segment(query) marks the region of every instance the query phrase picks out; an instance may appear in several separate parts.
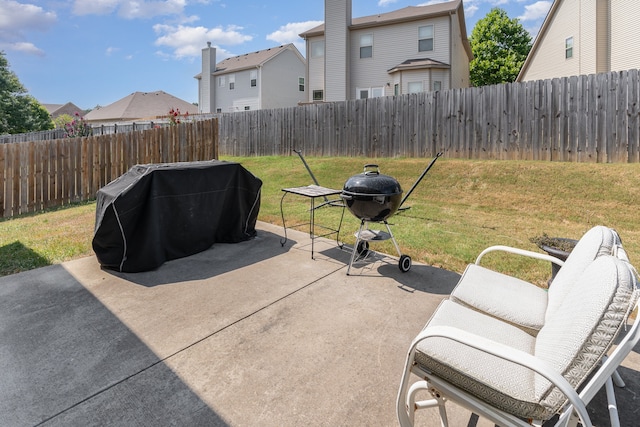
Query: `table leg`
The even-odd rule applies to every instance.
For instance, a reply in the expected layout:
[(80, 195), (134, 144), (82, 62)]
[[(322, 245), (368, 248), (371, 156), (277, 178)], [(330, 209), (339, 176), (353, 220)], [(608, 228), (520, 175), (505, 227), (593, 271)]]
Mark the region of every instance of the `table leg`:
[(315, 229), (315, 202), (314, 204), (315, 198), (311, 196), (310, 207), (311, 205), (310, 214), (310, 227), (311, 249), (311, 258), (314, 259), (314, 251)]
[(280, 202), (281, 215), (283, 224), (284, 232), (284, 239), (280, 239), (281, 246), (285, 246), (284, 245), (287, 241), (287, 235), (285, 219), (283, 211), (283, 201), (285, 197), (288, 193), (284, 192)]

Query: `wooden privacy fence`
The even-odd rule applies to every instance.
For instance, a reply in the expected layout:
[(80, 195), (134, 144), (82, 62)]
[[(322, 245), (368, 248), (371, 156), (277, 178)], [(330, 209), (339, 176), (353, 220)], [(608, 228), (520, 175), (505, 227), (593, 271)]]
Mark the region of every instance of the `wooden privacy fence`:
[(99, 189), (124, 173), (136, 164), (165, 163), (217, 159), (218, 155), (217, 146), (218, 125), (215, 119), (143, 131), (68, 139), (0, 144), (0, 217), (9, 217), (29, 212), (36, 212), (46, 208), (93, 199)]
[(293, 149), (303, 149), (306, 155), (323, 156), (409, 157), (430, 156), (442, 151), (447, 157), (478, 159), (544, 160), (586, 162), (640, 162), (640, 83), (638, 70), (625, 71), (548, 80), (508, 84), (323, 104), (314, 104), (282, 109), (251, 111), (218, 115), (220, 122), (220, 153), (224, 155), (246, 156), (263, 155), (289, 155)]

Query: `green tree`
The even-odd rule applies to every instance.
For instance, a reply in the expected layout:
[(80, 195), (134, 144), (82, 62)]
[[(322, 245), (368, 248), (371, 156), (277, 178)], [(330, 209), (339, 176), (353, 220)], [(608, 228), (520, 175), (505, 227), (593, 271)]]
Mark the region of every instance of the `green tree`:
[(505, 11), (500, 8), (493, 8), (486, 16), (478, 21), (472, 31), (470, 38), (470, 43), (474, 58), (470, 64), (470, 79), (473, 86), (479, 86), (511, 82), (515, 80), (531, 48), (531, 36), (520, 23), (518, 19), (510, 19)]
[(64, 128), (67, 123), (71, 123), (73, 121), (73, 117), (71, 115), (67, 114), (62, 114), (58, 116), (53, 120), (54, 122), (55, 128), (60, 128), (60, 129)]
[(3, 51), (0, 51), (0, 134), (11, 134), (42, 130), (53, 129), (54, 125), (48, 112), (36, 99), (26, 93), (26, 90), (17, 77), (9, 68), (9, 64)]

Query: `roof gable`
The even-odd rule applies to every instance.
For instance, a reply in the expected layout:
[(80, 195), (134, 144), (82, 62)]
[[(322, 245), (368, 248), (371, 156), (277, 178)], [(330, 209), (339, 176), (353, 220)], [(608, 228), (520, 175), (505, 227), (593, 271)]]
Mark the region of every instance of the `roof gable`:
[(540, 46), (541, 40), (543, 40), (557, 11), (562, 0), (554, 0), (545, 18), (541, 27), (536, 36), (531, 48), (523, 64), (517, 77), (516, 76), (516, 81), (521, 81), (526, 71), (529, 67), (533, 58), (538, 50)]
[(225, 59), (216, 64), (216, 70), (214, 75), (219, 75), (251, 68), (255, 68), (263, 65), (285, 51), (289, 50), (294, 52), (304, 64), (304, 59), (295, 46), (291, 43), (289, 44), (254, 52)]

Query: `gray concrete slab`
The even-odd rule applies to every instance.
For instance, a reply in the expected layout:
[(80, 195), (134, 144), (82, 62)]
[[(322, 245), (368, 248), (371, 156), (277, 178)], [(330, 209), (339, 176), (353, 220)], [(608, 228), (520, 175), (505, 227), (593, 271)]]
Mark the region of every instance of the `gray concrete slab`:
[[(327, 239), (317, 239), (312, 260), (309, 234), (288, 230), (289, 241), (281, 247), (282, 228), (259, 222), (257, 239), (233, 245), (218, 244), (192, 257), (172, 261), (151, 272), (128, 274), (102, 270), (93, 256), (0, 279), (0, 426), (172, 425), (249, 426), (389, 426), (396, 425), (395, 400), (407, 347), (442, 299), (449, 295), (460, 275), (418, 263), (407, 273), (400, 273), (394, 258), (385, 257), (345, 273), (350, 254)], [(628, 388), (618, 391), (623, 425), (635, 425), (635, 394), (640, 390), (639, 355), (635, 351), (621, 369)], [(450, 425), (491, 425), (450, 404)], [(598, 425), (607, 425), (606, 403), (600, 395), (590, 408)], [(436, 410), (419, 414), (419, 425), (439, 425)]]

